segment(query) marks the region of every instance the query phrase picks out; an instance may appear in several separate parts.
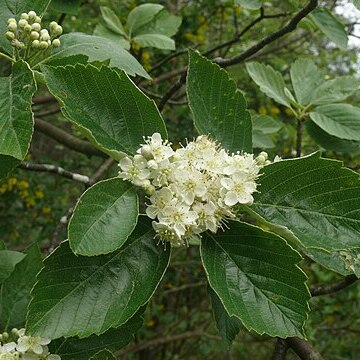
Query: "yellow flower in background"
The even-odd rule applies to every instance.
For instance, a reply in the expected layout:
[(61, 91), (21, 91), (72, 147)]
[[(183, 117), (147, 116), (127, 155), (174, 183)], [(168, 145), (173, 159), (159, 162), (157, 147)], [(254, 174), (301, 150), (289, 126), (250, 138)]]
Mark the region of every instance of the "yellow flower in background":
[(294, 115), (292, 111), (288, 108), (286, 108), (285, 111), (286, 115), (291, 116), (293, 116)]
[(150, 59), (150, 55), (149, 52), (145, 51), (143, 51), (142, 55), (142, 59), (145, 63), (146, 62)]
[(43, 207), (41, 210), (44, 215), (47, 215), (51, 213), (52, 209), (49, 207)]
[(17, 186), (20, 190), (27, 189), (29, 188), (29, 184), (26, 180), (22, 180), (18, 182), (17, 185)]
[(269, 112), (274, 115), (278, 115), (280, 113), (280, 109), (278, 107), (274, 106), (272, 106), (271, 108), (270, 106)]
[(36, 190), (35, 193), (35, 198), (38, 199), (42, 199), (44, 198), (44, 194), (43, 191), (39, 190)]
[(266, 115), (267, 113), (267, 111), (265, 107), (264, 106), (260, 106), (258, 110), (258, 113), (262, 115)]

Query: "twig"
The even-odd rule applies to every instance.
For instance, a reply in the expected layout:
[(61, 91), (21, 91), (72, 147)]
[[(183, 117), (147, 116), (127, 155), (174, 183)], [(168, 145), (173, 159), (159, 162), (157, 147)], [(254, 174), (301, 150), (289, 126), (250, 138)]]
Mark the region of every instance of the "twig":
[(24, 161), (20, 163), (19, 167), (23, 169), (39, 172), (46, 172), (53, 173), (66, 178), (69, 179), (88, 185), (90, 181), (89, 177), (81, 174), (73, 173), (62, 168), (54, 165), (48, 164), (36, 164), (25, 162)]
[(90, 186), (94, 184), (100, 180), (106, 172), (107, 171), (109, 170), (111, 166), (115, 164), (115, 160), (111, 159), (113, 158), (109, 158), (104, 161), (91, 177), (89, 181), (89, 184)]
[(303, 360), (323, 360), (323, 358), (319, 352), (315, 349), (306, 341), (302, 339), (295, 337), (291, 337), (286, 339), (287, 344), (291, 347), (294, 352)]
[(36, 117), (45, 117), (51, 115), (53, 115), (60, 112), (61, 110), (61, 108), (59, 107), (55, 107), (55, 108), (48, 110), (36, 113), (35, 114)]
[(69, 134), (65, 131), (43, 120), (36, 118), (35, 121), (35, 130), (36, 130), (54, 139), (60, 143), (75, 151), (91, 156), (93, 155), (103, 157), (107, 157), (107, 155), (89, 143), (85, 141), (79, 139)]
[(314, 288), (311, 290), (311, 294), (313, 297), (323, 295), (331, 294), (341, 290), (349, 286), (357, 281), (359, 279), (353, 274), (347, 276), (343, 279), (337, 282), (332, 284), (319, 286)]
[(32, 104), (38, 105), (42, 104), (53, 103), (57, 102), (57, 101), (53, 96), (49, 95), (47, 96), (41, 96), (33, 98), (32, 102), (34, 103)]
[(301, 119), (297, 119), (297, 124), (296, 141), (296, 155), (297, 157), (301, 157), (302, 149), (302, 121)]
[(271, 360), (284, 360), (286, 357), (287, 352), (289, 348), (289, 346), (285, 340), (280, 338), (278, 338), (275, 347), (274, 352), (272, 356)]

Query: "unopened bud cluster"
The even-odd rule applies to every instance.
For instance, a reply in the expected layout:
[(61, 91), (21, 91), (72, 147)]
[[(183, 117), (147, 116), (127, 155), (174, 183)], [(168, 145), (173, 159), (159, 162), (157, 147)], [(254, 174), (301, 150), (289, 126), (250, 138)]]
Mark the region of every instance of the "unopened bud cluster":
[(61, 360), (60, 356), (54, 354), (50, 354), (49, 350), (47, 346), (50, 342), (50, 340), (45, 338), (37, 337), (33, 337), (25, 335), (25, 329), (18, 330), (17, 328), (12, 329), (10, 334), (6, 332), (0, 334), (0, 360)]
[(14, 18), (9, 18), (7, 28), (8, 30), (5, 35), (13, 47), (19, 50), (25, 49), (36, 50), (45, 50), (51, 47), (60, 47), (60, 41), (58, 38), (62, 33), (64, 29), (54, 21), (50, 23), (49, 30), (41, 27), (41, 19), (34, 11), (30, 11), (27, 13), (22, 13), (18, 21)]
[(169, 241), (175, 245), (186, 245), (191, 236), (198, 235), (207, 230), (216, 233), (218, 228), (222, 228), (227, 219), (235, 218), (233, 207), (237, 204), (253, 204), (253, 194), (256, 190), (259, 171), (264, 165), (271, 163), (267, 160), (267, 154), (263, 152), (256, 158), (251, 154), (230, 154), (206, 136), (200, 136), (194, 141), (174, 151), (166, 140), (162, 140), (161, 135), (157, 133), (147, 138), (134, 157), (124, 157), (119, 164), (121, 170), (119, 176), (144, 189), (149, 196), (150, 203), (147, 204), (146, 213), (153, 220), (153, 227), (161, 241)]

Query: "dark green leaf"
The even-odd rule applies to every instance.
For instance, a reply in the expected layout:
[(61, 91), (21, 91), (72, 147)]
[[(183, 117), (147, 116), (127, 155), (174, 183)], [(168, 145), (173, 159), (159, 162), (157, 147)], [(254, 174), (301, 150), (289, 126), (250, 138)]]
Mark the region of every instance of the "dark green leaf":
[(68, 233), (71, 248), (75, 254), (87, 256), (91, 256), (109, 253), (121, 247), (125, 242), (134, 229), (137, 222), (138, 214), (138, 197), (132, 185), (119, 178), (114, 178), (98, 182), (87, 190), (81, 197), (75, 208), (74, 212), (69, 224)]
[(220, 142), (222, 146), (231, 152), (241, 151), (252, 152), (252, 137), (251, 118), (249, 113), (246, 109), (246, 102), (242, 93), (237, 89), (234, 81), (230, 79), (226, 71), (194, 51), (189, 50), (189, 67), (187, 79), (187, 92), (189, 101), (189, 105), (193, 114), (195, 125), (200, 134), (208, 134)]
[(126, 36), (126, 33), (120, 20), (116, 14), (113, 10), (107, 7), (100, 7), (101, 13), (105, 23), (107, 27), (108, 28), (112, 31), (120, 35)]
[(306, 105), (313, 101), (313, 95), (317, 88), (325, 81), (322, 73), (311, 59), (303, 58), (295, 61), (291, 66), (290, 74), (292, 83), (295, 93), (297, 101), (302, 105)]
[(231, 318), (226, 311), (221, 301), (217, 295), (214, 290), (213, 291), (209, 285), (208, 289), (208, 293), (211, 299), (212, 308), (217, 328), (221, 337), (227, 344), (229, 346), (231, 345), (236, 336), (243, 327), (239, 319), (233, 316)]
[(31, 110), (32, 96), (36, 90), (36, 86), (32, 72), (27, 63), (20, 61), (13, 65), (13, 72), (11, 76), (0, 78), (0, 154), (7, 155), (22, 161), (25, 157), (29, 148), (33, 132), (33, 115)]
[(323, 7), (319, 7), (312, 11), (310, 15), (311, 18), (321, 31), (332, 41), (339, 47), (342, 49), (347, 49), (348, 38), (347, 33), (344, 26), (327, 8)]
[(99, 23), (96, 27), (94, 31), (94, 35), (107, 38), (112, 41), (116, 42), (125, 49), (128, 50), (130, 49), (130, 45), (129, 41), (125, 40), (125, 38), (110, 30), (101, 23)]
[(277, 102), (288, 107), (290, 106), (289, 99), (285, 92), (285, 84), (284, 80), (282, 76), (279, 72), (275, 70), (269, 65), (264, 65), (256, 62), (252, 62), (246, 64), (247, 71), (252, 79), (260, 88), (260, 90), (273, 99)]
[(43, 69), (49, 89), (53, 95), (59, 99), (64, 105), (63, 111), (64, 115), (80, 128), (86, 136), (100, 148), (112, 156), (119, 159), (122, 153), (134, 154), (143, 140), (143, 136), (150, 136), (156, 132), (160, 132), (163, 138), (167, 137), (166, 129), (161, 116), (154, 102), (141, 92), (127, 76), (124, 72), (103, 66), (99, 69), (89, 64), (86, 66), (79, 64), (75, 66), (57, 67), (44, 67)]
[(107, 350), (103, 350), (94, 355), (90, 360), (112, 360), (112, 359), (116, 360), (115, 356), (110, 352)]
[(316, 125), (331, 135), (335, 136), (342, 139), (360, 141), (360, 108), (358, 108), (348, 104), (330, 104), (316, 107), (313, 112), (310, 113), (310, 117)]
[(150, 78), (149, 76), (137, 60), (118, 43), (103, 37), (74, 32), (60, 36), (61, 46), (53, 50), (52, 55), (46, 59), (43, 63), (46, 63), (54, 59), (65, 58), (74, 55), (87, 55), (89, 62), (98, 61), (102, 61), (110, 59), (110, 65), (108, 66), (123, 70), (128, 74), (133, 76), (138, 75), (148, 79)]
[(302, 259), (298, 252), (294, 250), (281, 238), (274, 234), (264, 231), (257, 227), (245, 223), (235, 222), (229, 222), (229, 230), (215, 234), (206, 234), (203, 238), (201, 244), (201, 256), (207, 275), (209, 283), (221, 300), (229, 316), (235, 316), (240, 319), (247, 329), (272, 336), (278, 336), (283, 338), (291, 336), (304, 336), (303, 326), (307, 316), (308, 308), (309, 292), (305, 284), (306, 276), (296, 264)]
[(159, 283), (168, 265), (170, 252), (161, 245), (157, 245), (151, 225), (140, 221), (137, 227), (121, 250), (110, 254), (93, 257), (74, 256), (69, 246), (69, 242), (65, 242), (50, 256), (44, 262), (45, 267), (38, 276), (38, 281), (33, 290), (27, 320), (27, 329), (29, 334), (43, 336), (53, 339), (61, 337), (79, 336), (81, 338), (94, 334), (99, 335), (112, 328), (118, 327), (125, 323), (146, 303), (153, 294)]
[(2, 287), (0, 299), (1, 309), (0, 320), (1, 328), (22, 327), (25, 321), (27, 308), (30, 300), (30, 292), (35, 283), (36, 276), (42, 266), (42, 262), (40, 250), (37, 244), (35, 244), (26, 249), (24, 253), (26, 256), (21, 262), (16, 265), (15, 270), (5, 282)]
[(23, 253), (14, 251), (6, 250), (0, 250), (0, 284), (11, 275), (15, 268), (16, 264), (18, 264), (25, 256)]
[(6, 179), (9, 175), (16, 167), (20, 162), (21, 161), (10, 156), (4, 155), (0, 155), (0, 182)]
[(147, 4), (143, 4), (136, 7), (129, 13), (127, 20), (127, 24), (130, 34), (131, 35), (137, 32), (135, 31), (140, 28), (146, 24), (152, 21), (156, 14), (160, 12), (164, 7), (159, 4), (155, 4), (149, 3)]
[(360, 186), (360, 175), (342, 166), (341, 162), (322, 158), (317, 153), (300, 159), (283, 160), (263, 168), (262, 175), (259, 179), (260, 184), (254, 197), (255, 199), (252, 209), (268, 221), (287, 227), (302, 242), (305, 247), (314, 247), (335, 250), (348, 249), (360, 246)]

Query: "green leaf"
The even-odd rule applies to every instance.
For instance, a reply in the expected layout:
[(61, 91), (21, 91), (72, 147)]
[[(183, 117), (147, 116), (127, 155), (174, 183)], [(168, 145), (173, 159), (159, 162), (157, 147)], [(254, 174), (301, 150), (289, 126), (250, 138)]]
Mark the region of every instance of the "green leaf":
[(200, 134), (208, 134), (221, 143), (223, 147), (232, 152), (241, 151), (252, 152), (252, 137), (251, 118), (249, 113), (246, 109), (246, 102), (242, 93), (237, 89), (234, 81), (230, 79), (226, 71), (194, 51), (189, 50), (189, 67), (187, 79), (187, 92), (190, 106), (194, 119), (194, 124)]
[(77, 15), (79, 10), (80, 4), (80, 0), (52, 0), (50, 8), (55, 11), (72, 15)]
[(337, 152), (342, 153), (354, 154), (360, 152), (360, 142), (349, 140), (340, 139), (337, 137), (330, 135), (319, 127), (314, 122), (310, 121), (306, 121), (305, 126), (306, 124), (306, 129), (309, 134), (315, 141), (319, 145), (323, 148), (327, 150), (332, 150)]
[(360, 175), (343, 167), (339, 161), (320, 158), (319, 153), (309, 156), (298, 159), (284, 160), (264, 167), (259, 182), (258, 192), (254, 196), (255, 200), (252, 209), (268, 221), (279, 225), (286, 226), (302, 243), (306, 247), (314, 247), (332, 250), (347, 249), (360, 246), (360, 196)]
[(294, 89), (297, 101), (302, 105), (306, 105), (313, 101), (313, 95), (317, 88), (325, 81), (322, 73), (311, 59), (303, 58), (295, 61), (291, 66), (290, 72), (292, 84)]
[(74, 253), (86, 256), (91, 256), (109, 253), (118, 249), (123, 245), (136, 226), (138, 215), (138, 197), (132, 185), (119, 178), (114, 178), (99, 182), (85, 191), (76, 206), (68, 228), (70, 246)]
[(33, 115), (31, 110), (32, 96), (36, 90), (36, 86), (32, 72), (26, 62), (20, 61), (13, 65), (13, 72), (11, 76), (0, 78), (0, 154), (10, 156), (22, 161), (25, 157), (29, 148), (33, 132)]
[(182, 21), (181, 17), (170, 14), (167, 10), (163, 9), (155, 15), (154, 19), (150, 22), (140, 28), (136, 30), (136, 35), (149, 34), (160, 34), (164, 35), (168, 37), (174, 36), (177, 32), (180, 26)]
[(322, 32), (341, 49), (347, 49), (348, 38), (347, 33), (343, 24), (334, 16), (332, 14), (327, 8), (323, 7), (319, 7), (311, 12), (310, 17)]
[(5, 250), (0, 250), (0, 284), (11, 275), (15, 268), (16, 264), (18, 264), (25, 256), (23, 253), (15, 251)]
[(203, 237), (201, 244), (201, 256), (207, 275), (209, 283), (221, 300), (229, 316), (235, 316), (240, 319), (247, 329), (272, 336), (278, 336), (283, 338), (291, 336), (304, 336), (303, 326), (307, 317), (309, 293), (305, 284), (306, 276), (296, 264), (302, 259), (298, 252), (294, 250), (281, 238), (274, 234), (264, 231), (257, 227), (245, 223), (235, 222), (229, 222), (230, 229), (215, 235), (208, 233)]
[(230, 346), (238, 333), (243, 328), (241, 323), (239, 319), (233, 316), (231, 318), (226, 311), (221, 301), (217, 295), (214, 290), (213, 291), (209, 285), (208, 287), (208, 293), (210, 297), (212, 306), (213, 314), (215, 319), (216, 325), (220, 335), (229, 347)]
[(165, 125), (155, 103), (142, 93), (126, 75), (124, 72), (103, 66), (99, 69), (89, 64), (86, 66), (79, 64), (75, 66), (57, 67), (42, 67), (50, 92), (62, 102), (64, 115), (80, 128), (88, 138), (103, 150), (115, 158), (120, 159), (122, 153), (134, 154), (143, 140), (143, 136), (150, 136), (156, 132), (160, 132), (163, 138), (167, 137)]
[(353, 3), (355, 7), (359, 10), (360, 10), (360, 0), (353, 0)]
[(32, 292), (32, 300), (29, 306), (26, 328), (31, 335), (46, 336), (52, 339), (63, 337), (79, 336), (81, 338), (94, 334), (99, 335), (112, 328), (118, 327), (125, 323), (150, 299), (158, 285), (168, 265), (170, 252), (161, 245), (157, 245), (151, 225), (147, 222), (141, 221), (120, 251), (95, 257), (74, 256), (69, 246), (69, 242), (65, 242), (43, 262), (45, 266), (38, 276), (38, 281)]
[(36, 276), (42, 266), (41, 252), (37, 244), (34, 244), (24, 251), (25, 257), (23, 260), (16, 265), (15, 270), (4, 282), (1, 290), (0, 301), (1, 306), (0, 317), (0, 324), (2, 329), (10, 329), (13, 327), (23, 327), (25, 321), (27, 309), (30, 299), (30, 292), (35, 283)]
[(0, 250), (6, 250), (6, 246), (5, 244), (1, 239), (0, 241)]
[(21, 161), (10, 156), (4, 155), (0, 155), (0, 182), (6, 179), (9, 175), (16, 167), (20, 162)]
[(251, 119), (252, 119), (252, 126), (253, 130), (257, 130), (262, 132), (265, 134), (272, 134), (278, 132), (283, 126), (281, 122), (275, 120), (271, 117), (267, 115), (253, 115)]
[(0, 12), (1, 16), (0, 27), (0, 46), (10, 54), (12, 54), (13, 49), (9, 42), (4, 35), (7, 30), (7, 19), (13, 17), (19, 17), (21, 13), (26, 12), (33, 10), (40, 16), (45, 12), (51, 0), (32, 0), (29, 4), (29, 0), (2, 0), (0, 3)]
[(262, 5), (262, 0), (235, 0), (235, 3), (245, 8), (250, 9), (259, 9)]
[(348, 104), (331, 104), (329, 105), (324, 105), (316, 107), (313, 112), (310, 112), (310, 117), (312, 121), (329, 134), (342, 139), (360, 141), (360, 108), (358, 108)]
[(133, 317), (120, 327), (115, 329), (111, 329), (99, 336), (93, 335), (83, 339), (76, 338), (78, 337), (63, 339), (59, 339), (51, 342), (50, 347), (51, 353), (58, 354), (62, 360), (87, 360), (105, 348), (113, 352), (117, 351), (124, 347), (132, 341), (133, 341), (134, 335), (142, 325), (143, 321), (142, 316), (144, 309), (140, 309)]
[(90, 358), (93, 360), (110, 360), (114, 359), (116, 360), (115, 356), (110, 352), (107, 350), (103, 350), (99, 352), (92, 357)]
[(122, 24), (120, 20), (116, 14), (113, 10), (107, 7), (102, 6), (100, 8), (103, 19), (107, 27), (112, 31), (120, 35), (126, 36), (126, 33)]
[(107, 28), (106, 26), (101, 23), (99, 23), (95, 28), (94, 32), (93, 34), (97, 36), (104, 37), (112, 41), (116, 42), (122, 47), (127, 50), (131, 49), (130, 48), (130, 42), (123, 38), (123, 37)]
[(131, 76), (139, 75), (145, 78), (150, 79), (149, 75), (147, 73), (135, 58), (118, 43), (103, 37), (74, 32), (60, 36), (61, 44), (62, 44), (59, 48), (53, 49), (52, 54), (42, 63), (44, 64), (55, 59), (65, 58), (74, 55), (87, 55), (89, 62), (102, 61), (110, 59), (110, 67), (121, 69)]
[(153, 4), (149, 3), (147, 4), (143, 4), (134, 8), (129, 14), (127, 20), (127, 24), (129, 31), (130, 35), (136, 32), (136, 30), (153, 20), (157, 13), (159, 13), (164, 7), (159, 4)]
[(334, 79), (327, 81), (316, 88), (312, 102), (315, 105), (321, 105), (335, 102), (339, 102), (345, 100), (355, 92), (359, 90), (360, 84), (360, 80), (352, 76), (341, 76)]
[(252, 79), (260, 88), (260, 90), (280, 104), (290, 107), (289, 99), (285, 92), (285, 83), (281, 73), (275, 70), (269, 65), (264, 65), (257, 62), (252, 62), (250, 63), (246, 63), (246, 67), (249, 74)]
[(133, 38), (133, 41), (142, 47), (154, 47), (159, 49), (174, 50), (175, 48), (175, 44), (174, 40), (164, 35), (158, 34), (142, 34), (144, 35), (139, 35)]

